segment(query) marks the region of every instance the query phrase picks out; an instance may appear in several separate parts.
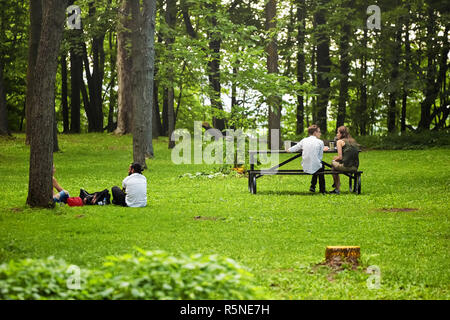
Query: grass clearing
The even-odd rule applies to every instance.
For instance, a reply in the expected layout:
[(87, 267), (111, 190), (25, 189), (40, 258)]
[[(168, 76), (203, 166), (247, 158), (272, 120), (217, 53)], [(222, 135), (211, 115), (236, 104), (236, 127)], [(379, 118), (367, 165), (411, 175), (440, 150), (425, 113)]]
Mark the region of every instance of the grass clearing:
[[(389, 151), (367, 151), (360, 154), (362, 177), (362, 194), (358, 196), (347, 191), (348, 180), (342, 177), (342, 195), (309, 194), (309, 176), (265, 176), (258, 180), (258, 195), (248, 193), (246, 178), (233, 176), (206, 178), (179, 177), (187, 172), (214, 171), (218, 165), (173, 165), (167, 145), (167, 138), (154, 141), (156, 158), (148, 160), (149, 169), (143, 172), (148, 180), (148, 206), (144, 208), (125, 208), (113, 206), (57, 207), (52, 210), (31, 209), (25, 206), (28, 187), (29, 148), (24, 145), (24, 135), (16, 135), (14, 139), (0, 138), (0, 175), (2, 183), (0, 194), (0, 263), (14, 259), (56, 257), (85, 268), (94, 268), (102, 265), (105, 256), (123, 254), (132, 251), (135, 246), (148, 250), (164, 250), (172, 254), (190, 253), (217, 254), (227, 256), (248, 267), (255, 276), (257, 284), (265, 289), (269, 298), (280, 299), (450, 299), (450, 204), (450, 174), (447, 169), (450, 158), (449, 149)], [(78, 196), (80, 187), (92, 193), (121, 184), (132, 158), (132, 140), (130, 136), (119, 137), (103, 134), (59, 135), (61, 152), (54, 154), (57, 181), (73, 196)], [(337, 273), (325, 266), (316, 266), (324, 260), (325, 248), (329, 245), (357, 245), (361, 247), (362, 265), (358, 270), (345, 270)], [(366, 282), (369, 277), (363, 270), (370, 265), (379, 266), (381, 274), (381, 285), (379, 290), (368, 290)], [(285, 168), (297, 168), (300, 161), (294, 161)], [(332, 178), (327, 176), (327, 189), (331, 190)], [(330, 160), (333, 155), (325, 154), (325, 160)]]

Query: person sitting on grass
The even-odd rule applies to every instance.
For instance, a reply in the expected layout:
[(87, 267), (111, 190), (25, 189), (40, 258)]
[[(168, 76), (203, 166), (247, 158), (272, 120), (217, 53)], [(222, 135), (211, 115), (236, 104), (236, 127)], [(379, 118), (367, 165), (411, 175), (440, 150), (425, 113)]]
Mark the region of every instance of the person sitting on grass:
[(325, 178), (323, 174), (318, 173), (325, 171), (322, 163), (323, 151), (329, 150), (329, 148), (324, 146), (324, 142), (320, 139), (321, 133), (320, 129), (317, 125), (313, 125), (308, 128), (309, 137), (303, 139), (297, 144), (287, 150), (289, 152), (297, 152), (302, 150), (302, 165), (304, 172), (308, 173), (313, 175), (311, 181), (310, 192), (315, 192), (315, 188), (317, 183), (317, 176), (319, 179), (319, 187), (320, 193), (325, 194), (326, 192)]
[(113, 200), (112, 201), (113, 204), (131, 207), (145, 207), (147, 204), (147, 182), (146, 178), (142, 173), (143, 170), (141, 165), (138, 163), (132, 163), (129, 168), (128, 172), (128, 176), (123, 180), (122, 185), (123, 189), (121, 190), (119, 187), (115, 186), (112, 189)]
[(66, 203), (68, 198), (69, 198), (69, 194), (68, 191), (64, 190), (58, 183), (54, 175), (56, 171), (56, 169), (54, 165), (53, 164), (52, 178), (53, 188), (57, 190), (57, 192), (54, 191), (53, 194), (53, 202), (56, 203)]
[[(359, 165), (359, 146), (349, 133), (348, 128), (344, 126), (340, 126), (337, 131), (337, 147), (338, 155), (333, 158), (332, 165), (332, 171), (351, 172), (357, 172)], [(334, 185), (335, 189), (329, 193), (340, 194), (340, 179), (339, 174), (333, 174)]]

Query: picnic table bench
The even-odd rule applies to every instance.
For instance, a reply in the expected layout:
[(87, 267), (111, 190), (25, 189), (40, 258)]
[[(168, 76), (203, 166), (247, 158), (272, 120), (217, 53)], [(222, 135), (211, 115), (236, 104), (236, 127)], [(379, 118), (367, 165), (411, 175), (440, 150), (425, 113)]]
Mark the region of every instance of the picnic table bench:
[[(283, 154), (290, 152), (283, 150), (263, 150), (253, 151), (249, 150), (250, 160), (250, 169), (248, 172), (248, 186), (249, 190), (252, 194), (256, 194), (257, 188), (257, 179), (265, 175), (312, 175), (299, 169), (280, 170), (279, 168), (302, 156), (302, 151), (290, 153), (293, 154), (292, 157), (268, 169), (263, 169), (255, 170), (255, 166), (257, 154), (270, 154), (274, 153)], [(322, 172), (316, 173), (321, 175), (332, 174), (339, 174), (347, 176), (349, 179), (349, 191), (359, 194), (361, 193), (361, 175), (363, 171), (350, 172), (334, 171), (331, 168), (331, 164), (322, 161), (323, 167), (329, 167), (330, 169), (326, 169)], [(337, 153), (337, 149), (331, 149), (333, 150), (324, 151), (324, 153)]]

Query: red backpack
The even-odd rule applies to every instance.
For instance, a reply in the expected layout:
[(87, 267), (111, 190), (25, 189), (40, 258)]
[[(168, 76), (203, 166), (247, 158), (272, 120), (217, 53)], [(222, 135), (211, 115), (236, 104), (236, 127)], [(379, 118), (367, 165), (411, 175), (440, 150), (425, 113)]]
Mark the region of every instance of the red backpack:
[(67, 204), (72, 207), (75, 206), (83, 206), (84, 204), (83, 205), (83, 200), (79, 197), (69, 197), (67, 200)]

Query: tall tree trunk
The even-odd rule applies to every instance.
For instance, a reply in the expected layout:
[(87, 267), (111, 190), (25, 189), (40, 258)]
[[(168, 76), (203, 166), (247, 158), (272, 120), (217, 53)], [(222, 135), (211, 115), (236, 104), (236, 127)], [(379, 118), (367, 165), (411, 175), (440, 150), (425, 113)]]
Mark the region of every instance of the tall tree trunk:
[[(272, 142), (272, 130), (279, 130), (279, 136), (278, 143), (281, 147), (281, 102), (279, 97), (275, 96), (268, 97), (267, 103), (269, 107), (268, 120), (268, 145), (270, 149)], [(266, 48), (268, 54), (267, 59), (267, 67), (268, 73), (278, 73), (278, 52), (276, 39), (274, 36), (270, 41)], [(272, 30), (276, 28), (276, 17), (277, 11), (276, 4), (276, 0), (270, 0), (266, 3), (265, 10), (266, 21), (265, 23), (266, 31)]]
[(407, 89), (409, 74), (410, 72), (409, 61), (411, 58), (411, 51), (409, 35), (409, 21), (410, 5), (407, 1), (407, 6), (408, 12), (405, 18), (405, 54), (404, 61), (406, 77), (403, 82), (402, 102), (401, 117), (401, 132), (406, 132), (406, 122), (407, 104), (407, 100), (409, 92), (408, 87)]
[(145, 158), (149, 156), (153, 156), (152, 135), (153, 95), (154, 67), (154, 43), (156, 0), (143, 0), (143, 7), (141, 12), (139, 1), (132, 0), (131, 9), (133, 20), (132, 45), (133, 77), (133, 156), (134, 162), (140, 163), (146, 169), (146, 163)]
[[(339, 127), (344, 125), (346, 118), (346, 108), (349, 95), (348, 94), (349, 77), (351, 57), (350, 56), (349, 49), (350, 49), (349, 45), (351, 34), (351, 26), (348, 22), (347, 18), (351, 18), (346, 16), (342, 26), (342, 33), (340, 39), (339, 45), (340, 61), (340, 82), (339, 97), (337, 117), (336, 126), (336, 132)], [(350, 7), (353, 7), (353, 1), (348, 3)]]
[(401, 25), (397, 23), (395, 34), (393, 41), (392, 52), (392, 64), (391, 79), (390, 79), (392, 90), (389, 95), (389, 100), (387, 122), (388, 132), (395, 132), (396, 128), (396, 112), (397, 114), (396, 106), (396, 102), (398, 95), (399, 89), (398, 91), (399, 83), (398, 85), (399, 66), (400, 60), (399, 53), (401, 50)]
[(34, 69), (36, 65), (36, 61), (38, 52), (38, 48), (41, 31), (42, 19), (42, 0), (30, 0), (29, 14), (30, 16), (30, 26), (29, 43), (27, 71), (27, 81), (26, 104), (26, 115), (25, 117), (27, 121), (26, 130), (26, 144), (30, 144), (31, 140), (31, 126), (29, 123), (31, 116), (32, 104), (31, 104), (33, 88), (35, 84), (32, 80)]
[[(159, 107), (158, 92), (158, 81), (154, 80), (153, 95), (153, 122), (152, 126), (153, 134), (153, 138), (157, 138), (160, 136), (162, 128), (161, 123), (161, 119)], [(156, 76), (157, 69), (155, 63), (155, 78)]]
[(82, 36), (84, 31), (76, 29), (70, 31), (70, 68), (71, 88), (70, 111), (70, 133), (80, 133), (81, 131), (80, 122), (81, 102), (80, 93), (81, 95), (82, 86), (84, 86), (83, 73), (83, 61), (82, 52), (84, 43)]
[[(209, 83), (211, 91), (210, 98), (214, 113), (214, 108), (220, 112), (224, 110), (223, 109), (221, 98), (220, 64), (221, 56), (220, 57), (221, 39), (221, 34), (217, 31), (212, 31), (209, 35), (209, 49), (211, 53), (211, 57), (208, 63), (208, 71)], [(213, 119), (213, 127), (222, 132), (225, 128), (225, 120), (222, 116), (218, 116), (214, 115), (212, 121)], [(216, 29), (218, 24), (216, 15), (217, 7), (214, 2), (209, 6), (211, 11), (212, 16), (210, 19), (210, 23), (213, 30)]]
[(116, 69), (117, 47), (117, 42), (113, 45), (113, 33), (112, 30), (109, 34), (109, 38), (110, 60), (110, 64), (111, 76), (109, 86), (109, 107), (108, 118), (107, 131), (112, 133), (115, 129), (114, 118), (114, 112), (117, 100), (117, 94), (115, 90), (116, 78)]
[[(305, 0), (297, 0), (297, 21), (298, 25), (297, 42), (298, 51), (297, 54), (297, 80), (300, 84), (304, 84), (305, 80), (306, 65), (304, 48), (305, 44), (306, 22), (306, 9)], [(304, 128), (304, 112), (305, 108), (304, 103), (304, 98), (303, 93), (297, 96), (296, 129), (296, 134), (303, 134)]]
[(440, 91), (445, 93), (441, 94), (441, 98), (440, 107), (435, 109), (429, 118), (432, 119), (440, 114), (442, 115), (439, 120), (436, 124), (433, 130), (445, 127), (446, 121), (450, 113), (450, 110), (448, 102), (448, 93), (445, 91), (447, 78), (446, 77), (449, 65), (447, 56), (448, 57), (450, 50), (450, 43), (448, 39), (449, 25), (446, 25), (445, 30), (442, 37), (443, 44), (441, 46), (440, 53), (436, 60), (438, 60), (439, 70), (437, 73), (434, 89), (430, 99), (433, 99), (434, 105)]
[(163, 88), (163, 101), (162, 120), (162, 136), (167, 136), (168, 130), (169, 124), (168, 126), (169, 121), (168, 116), (168, 90), (167, 88)]
[(323, 7), (329, 0), (321, 0), (319, 3), (319, 7), (314, 15), (318, 31), (317, 32), (317, 85), (318, 89), (317, 112), (317, 124), (323, 133), (327, 133), (327, 110), (330, 92), (330, 85), (329, 74), (331, 70), (331, 64), (329, 48), (330, 44), (329, 36), (324, 27), (327, 22), (326, 19), (326, 11)]
[(56, 113), (55, 102), (53, 105), (53, 152), (57, 152), (60, 151), (58, 140), (58, 131), (57, 124)]
[[(237, 84), (238, 71), (238, 67), (239, 61), (236, 61), (236, 65), (233, 66), (233, 71), (232, 69), (233, 75), (233, 80), (231, 86), (231, 92), (232, 90), (231, 99), (231, 118), (235, 123), (238, 119), (238, 114), (237, 91), (237, 87), (236, 82)], [(235, 124), (231, 125), (231, 129), (235, 129), (237, 128)]]
[(117, 54), (118, 95), (118, 106), (117, 127), (114, 133), (119, 135), (131, 133), (132, 129), (133, 103), (133, 96), (129, 93), (133, 91), (132, 78), (132, 59), (130, 50), (128, 48), (131, 43), (131, 32), (132, 27), (131, 12), (130, 8), (131, 4), (131, 0), (121, 0), (121, 3), (119, 13), (119, 25), (117, 33), (117, 43), (118, 47)]
[(70, 107), (71, 111), (70, 132), (73, 133), (80, 133), (81, 131), (80, 125), (81, 99), (80, 99), (82, 80), (82, 69), (83, 67), (82, 62), (82, 58), (73, 48), (70, 51), (71, 75), (71, 92)]
[[(310, 69), (311, 77), (311, 82), (314, 87), (317, 87), (317, 71), (316, 54), (317, 50), (315, 45), (312, 45), (311, 48), (312, 53), (311, 54), (311, 65)], [(315, 124), (317, 121), (317, 98), (318, 97), (314, 96), (311, 99), (311, 116), (312, 124)], [(309, 127), (310, 126), (309, 119), (308, 115), (306, 115), (307, 127)], [(315, 30), (315, 22), (313, 19), (313, 27)]]
[(67, 79), (67, 67), (66, 54), (61, 55), (61, 75), (62, 81), (61, 88), (62, 113), (63, 117), (63, 131), (64, 133), (68, 133), (70, 129), (69, 122), (68, 96)]
[(361, 59), (360, 66), (361, 64), (360, 73), (361, 71), (360, 78), (360, 99), (359, 106), (356, 107), (357, 113), (356, 117), (359, 129), (359, 133), (362, 135), (367, 135), (367, 120), (366, 118), (368, 105), (367, 90), (367, 45), (367, 28), (364, 28), (361, 49)]
[[(167, 89), (167, 109), (168, 135), (169, 139), (168, 146), (171, 150), (175, 145), (175, 142), (170, 139), (172, 134), (175, 129), (175, 122), (174, 99), (174, 73), (171, 67), (168, 68), (167, 74), (169, 85)], [(175, 41), (174, 33), (174, 29), (176, 24), (176, 15), (177, 11), (176, 4), (176, 0), (167, 0), (167, 5), (165, 17), (165, 20), (168, 26), (168, 33), (166, 36), (166, 43), (168, 52), (169, 60), (171, 61), (173, 60), (172, 49), (173, 44)]]
[[(428, 8), (427, 31), (427, 67), (426, 82), (424, 92), (425, 97), (421, 104), (421, 115), (418, 127), (419, 130), (429, 130), (430, 128), (431, 122), (436, 112), (432, 116), (431, 112), (431, 108), (438, 96), (443, 81), (446, 81), (446, 74), (448, 67), (447, 59), (449, 51), (448, 30), (449, 26), (447, 24), (442, 38), (444, 44), (440, 46), (440, 54), (438, 55), (439, 50), (436, 43), (438, 38), (435, 26), (435, 15), (432, 8)], [(434, 59), (439, 60), (439, 72), (437, 71), (437, 67)]]
[[(103, 45), (105, 36), (105, 34), (101, 33), (96, 35), (92, 40), (92, 56), (89, 60), (85, 43), (83, 46), (83, 58), (89, 93), (89, 103), (85, 107), (86, 113), (88, 120), (88, 132), (103, 132), (103, 112), (102, 89), (105, 57)], [(89, 17), (95, 17), (96, 13), (96, 5), (92, 0), (89, 4)], [(90, 70), (90, 61), (91, 59), (93, 64), (92, 73)]]
[[(153, 89), (153, 117), (152, 124), (153, 138), (157, 138), (162, 135), (164, 135), (162, 129), (161, 118), (159, 104), (159, 84), (157, 80), (156, 81), (156, 76), (158, 72), (158, 64), (160, 63), (159, 58), (156, 51), (155, 52), (155, 65)], [(160, 37), (158, 37), (158, 42), (160, 39)]]
[(6, 103), (6, 92), (4, 88), (3, 69), (4, 68), (2, 59), (0, 56), (0, 135), (10, 135), (8, 124), (7, 106)]
[(61, 41), (67, 1), (61, 0), (43, 0), (42, 21), (42, 30), (38, 44), (37, 56), (35, 60), (35, 67), (30, 70), (30, 76), (28, 84), (33, 83), (30, 104), (32, 105), (30, 121), (31, 126), (29, 183), (27, 203), (33, 207), (49, 207), (53, 206), (52, 197), (52, 180), (53, 146), (54, 101), (55, 83), (58, 61), (59, 46)]

